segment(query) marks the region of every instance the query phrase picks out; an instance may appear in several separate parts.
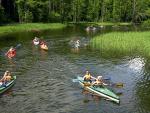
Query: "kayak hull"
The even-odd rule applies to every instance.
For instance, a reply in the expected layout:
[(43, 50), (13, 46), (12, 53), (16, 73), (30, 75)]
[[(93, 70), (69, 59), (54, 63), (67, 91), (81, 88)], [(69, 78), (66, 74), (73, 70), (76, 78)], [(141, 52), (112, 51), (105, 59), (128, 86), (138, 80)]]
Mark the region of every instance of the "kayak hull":
[(91, 92), (96, 94), (97, 95), (108, 99), (117, 103), (121, 103), (120, 102), (119, 96), (118, 96), (107, 88), (105, 87), (96, 87), (89, 85), (91, 86), (85, 86), (85, 85), (84, 81), (82, 77), (78, 77), (79, 83), (82, 87)]
[(8, 52), (6, 55), (7, 57), (11, 59), (16, 56), (16, 50), (11, 51), (13, 52)]
[(14, 85), (16, 80), (16, 76), (13, 76), (13, 80), (12, 80), (9, 82), (4, 86), (0, 86), (0, 94), (2, 94), (9, 89)]
[(46, 46), (42, 46), (41, 44), (40, 48), (43, 50), (48, 51), (48, 47)]

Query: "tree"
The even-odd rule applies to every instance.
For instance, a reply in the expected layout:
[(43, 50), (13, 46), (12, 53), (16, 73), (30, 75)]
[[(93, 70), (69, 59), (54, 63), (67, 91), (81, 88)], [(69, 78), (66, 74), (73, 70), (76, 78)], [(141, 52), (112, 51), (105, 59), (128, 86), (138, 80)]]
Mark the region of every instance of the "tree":
[(1, 25), (4, 21), (4, 9), (0, 4), (0, 23)]

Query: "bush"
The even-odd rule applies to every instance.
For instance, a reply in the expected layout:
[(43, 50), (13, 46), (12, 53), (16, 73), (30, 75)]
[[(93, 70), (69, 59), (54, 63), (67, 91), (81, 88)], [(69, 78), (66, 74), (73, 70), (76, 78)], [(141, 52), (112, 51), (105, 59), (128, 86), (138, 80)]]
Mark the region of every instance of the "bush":
[(52, 22), (60, 22), (61, 20), (61, 15), (59, 13), (55, 12), (51, 12), (51, 14), (49, 16), (49, 21)]
[(142, 23), (142, 26), (146, 27), (150, 27), (150, 19), (147, 20)]
[(30, 12), (29, 10), (25, 12), (25, 22), (30, 23), (31, 23), (33, 19), (33, 15), (32, 12)]

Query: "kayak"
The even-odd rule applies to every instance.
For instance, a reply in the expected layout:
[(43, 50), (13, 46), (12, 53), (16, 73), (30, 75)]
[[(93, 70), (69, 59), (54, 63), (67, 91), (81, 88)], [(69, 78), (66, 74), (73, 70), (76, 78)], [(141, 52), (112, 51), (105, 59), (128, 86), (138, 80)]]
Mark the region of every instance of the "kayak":
[(12, 58), (16, 56), (16, 50), (12, 50), (14, 51), (8, 51), (10, 52), (6, 53), (6, 56), (11, 59)]
[(39, 45), (40, 42), (38, 41), (34, 41), (33, 39), (33, 44), (35, 45)]
[(40, 45), (40, 48), (47, 51), (48, 49), (47, 45)]
[(16, 76), (13, 76), (13, 79), (9, 82), (4, 85), (1, 85), (0, 88), (0, 94), (4, 93), (6, 91), (11, 88), (14, 84), (16, 80)]
[[(115, 102), (118, 103), (120, 103), (120, 99), (119, 96), (118, 96), (113, 92), (106, 87), (105, 86), (101, 86), (97, 87), (99, 86), (93, 86), (89, 84), (91, 83), (85, 82), (84, 81), (83, 77), (79, 77), (79, 75), (77, 78), (79, 82), (80, 85), (89, 91), (95, 93), (97, 95), (105, 98)], [(90, 85), (87, 85), (88, 84)]]

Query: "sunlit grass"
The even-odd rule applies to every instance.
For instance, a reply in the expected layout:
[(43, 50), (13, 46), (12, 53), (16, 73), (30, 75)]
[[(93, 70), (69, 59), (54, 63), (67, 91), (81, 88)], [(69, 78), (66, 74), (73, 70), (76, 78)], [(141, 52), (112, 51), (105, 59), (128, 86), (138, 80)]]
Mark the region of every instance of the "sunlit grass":
[(109, 52), (108, 54), (112, 52), (116, 52), (116, 54), (123, 54), (125, 53), (130, 54), (128, 53), (132, 54), (137, 53), (150, 56), (150, 32), (112, 32), (114, 33), (110, 33), (94, 37), (91, 41), (90, 44), (92, 48), (97, 49), (102, 51), (106, 51)]
[(76, 22), (70, 22), (70, 24), (74, 24), (87, 25), (85, 26), (92, 25), (105, 26), (115, 26), (119, 25), (120, 26), (124, 26), (131, 25), (131, 23), (115, 22), (114, 23), (112, 22), (80, 22), (74, 23)]
[(0, 26), (0, 35), (3, 35), (9, 33), (15, 32), (26, 31), (30, 31), (35, 30), (36, 31), (50, 29), (60, 29), (66, 27), (66, 25), (59, 23), (45, 23), (47, 24), (39, 23), (29, 23), (25, 24), (16, 24), (4, 26)]

